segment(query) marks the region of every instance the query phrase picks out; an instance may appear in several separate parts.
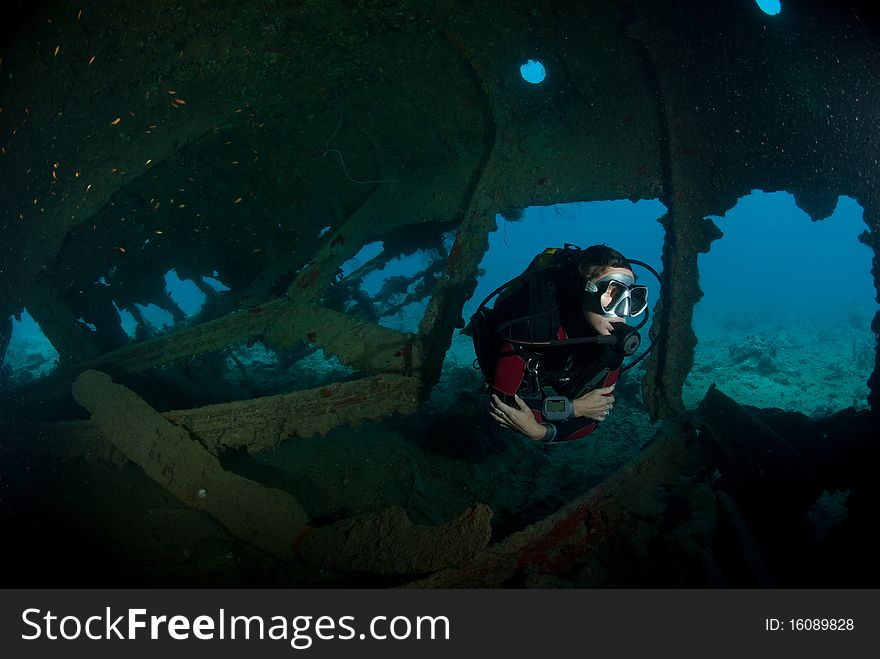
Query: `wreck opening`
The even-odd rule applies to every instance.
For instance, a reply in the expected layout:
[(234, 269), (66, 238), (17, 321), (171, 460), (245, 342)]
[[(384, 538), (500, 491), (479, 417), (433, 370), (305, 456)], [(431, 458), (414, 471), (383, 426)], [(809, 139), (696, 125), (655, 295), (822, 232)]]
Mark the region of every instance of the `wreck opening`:
[(773, 16), (778, 15), (781, 11), (781, 0), (756, 0), (757, 5), (765, 14)]
[(0, 355), (1, 382), (10, 386), (18, 386), (44, 377), (56, 370), (59, 354), (40, 326), (25, 308), (20, 314), (10, 318), (11, 334), (4, 354)]
[(166, 290), (171, 299), (183, 312), (187, 318), (191, 318), (199, 313), (203, 307), (207, 299), (207, 295), (192, 281), (188, 279), (181, 279), (176, 270), (172, 268), (165, 275)]
[(177, 321), (171, 312), (151, 302), (145, 306), (137, 303), (133, 305), (138, 315), (140, 327), (144, 330), (144, 336), (154, 336), (168, 332), (173, 329)]
[(699, 261), (700, 287), (705, 295), (694, 310), (694, 326), (698, 339), (694, 365), (683, 395), (690, 406), (703, 397), (706, 387), (713, 382), (741, 403), (762, 407), (798, 411), (809, 416), (826, 416), (845, 408), (866, 409), (869, 392), (867, 383), (873, 369), (875, 336), (871, 329), (871, 319), (878, 310), (871, 274), (871, 249), (859, 240), (865, 229), (862, 208), (851, 198), (841, 197), (829, 217), (814, 222), (797, 204), (794, 195), (753, 191), (723, 217), (712, 218), (724, 234)]
[(454, 245), (455, 232), (447, 222), (428, 222), (383, 240), (369, 242), (339, 267), (336, 277), (322, 294), (322, 303), (328, 307), (399, 332), (416, 334), (433, 292)]
[(539, 84), (545, 80), (547, 75), (545, 66), (540, 60), (530, 59), (528, 61), (520, 66), (520, 74), (523, 80), (531, 84)]
[[(220, 352), (223, 362), (218, 374), (223, 384), (224, 400), (239, 400), (288, 392), (302, 391), (335, 383), (349, 381), (363, 375), (341, 361), (333, 354), (328, 355), (320, 348), (305, 344), (292, 351), (276, 351), (260, 340), (231, 346)], [(215, 375), (209, 371), (201, 376), (204, 380)]]
[(219, 274), (215, 269), (211, 276), (203, 276), (202, 280), (212, 288), (217, 293), (223, 293), (231, 290), (230, 288), (223, 283), (219, 278)]
[(134, 339), (137, 335), (137, 330), (139, 325), (133, 314), (126, 309), (120, 309), (113, 300), (112, 305), (119, 316), (120, 320), (120, 327), (130, 339)]

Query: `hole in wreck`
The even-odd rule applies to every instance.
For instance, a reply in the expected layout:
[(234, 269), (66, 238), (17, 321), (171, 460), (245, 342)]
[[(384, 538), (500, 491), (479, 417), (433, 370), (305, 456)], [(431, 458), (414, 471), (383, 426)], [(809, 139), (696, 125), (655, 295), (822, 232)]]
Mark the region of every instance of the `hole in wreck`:
[(5, 354), (0, 356), (0, 367), (2, 374), (0, 381), (7, 382), (12, 386), (18, 386), (43, 377), (54, 371), (57, 366), (58, 353), (41, 328), (25, 308), (18, 317), (12, 316), (12, 332)]
[(259, 340), (248, 344), (242, 344), (229, 348), (223, 352), (225, 359), (225, 369), (222, 377), (231, 400), (311, 389), (335, 382), (346, 381), (364, 375), (340, 361), (335, 355), (327, 355), (322, 349), (304, 345), (297, 349), (286, 352), (275, 351)]
[(529, 59), (528, 61), (520, 66), (520, 76), (527, 82), (533, 84), (538, 84), (544, 81), (546, 77), (546, 70), (543, 64), (537, 60)]
[(151, 333), (163, 333), (173, 328), (175, 322), (172, 314), (153, 303), (147, 305), (135, 304), (134, 306), (139, 310), (143, 318), (148, 324), (148, 331)]
[(231, 289), (223, 283), (219, 278), (218, 272), (213, 270), (213, 276), (203, 276), (201, 279), (218, 293), (222, 293), (226, 292)]
[[(212, 270), (212, 276), (202, 275), (197, 277), (198, 283), (191, 278), (181, 278), (175, 268), (171, 268), (161, 277), (164, 284), (164, 296), (160, 296), (159, 303), (151, 302), (144, 304), (145, 300), (138, 302), (129, 299), (122, 303), (117, 299), (109, 300), (119, 315), (119, 325), (129, 339), (140, 340), (168, 332), (193, 321), (210, 307), (210, 302), (216, 302), (231, 289), (220, 280), (217, 270)], [(105, 277), (101, 277), (97, 283), (110, 287)], [(124, 286), (116, 290), (124, 293), (126, 290)], [(112, 278), (115, 268), (108, 276)]]
[(781, 11), (781, 4), (780, 0), (756, 0), (756, 4), (761, 10), (763, 12), (768, 15), (778, 15)]
[(201, 310), (206, 300), (206, 296), (198, 288), (192, 281), (180, 279), (175, 269), (171, 269), (165, 275), (166, 290), (172, 299), (188, 317), (195, 315)]
[(113, 305), (120, 317), (120, 324), (123, 330), (129, 338), (135, 338), (137, 330), (138, 324), (133, 315), (126, 309), (121, 309), (114, 300)]
[(354, 256), (340, 266), (337, 279), (322, 296), (324, 305), (401, 332), (417, 333), (419, 324), (453, 245), (455, 233), (447, 223), (428, 222), (401, 230), (393, 239), (368, 243)]
[(768, 408), (775, 407), (823, 417), (848, 407), (867, 408), (868, 380), (874, 365), (874, 336), (869, 326), (877, 308), (871, 272), (871, 250), (856, 238), (865, 230), (861, 207), (851, 198), (841, 196), (831, 217), (814, 223), (796, 204), (791, 194), (755, 191), (745, 197), (724, 217), (712, 218), (724, 234), (699, 261), (700, 283), (704, 297), (694, 308), (694, 329), (698, 336), (694, 366), (683, 391), (685, 405), (696, 406), (712, 382), (739, 403)]

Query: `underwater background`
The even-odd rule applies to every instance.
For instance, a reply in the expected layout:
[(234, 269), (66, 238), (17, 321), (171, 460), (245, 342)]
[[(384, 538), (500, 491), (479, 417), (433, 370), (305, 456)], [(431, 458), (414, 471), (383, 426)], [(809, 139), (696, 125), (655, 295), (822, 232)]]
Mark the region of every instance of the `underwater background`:
[[(653, 181), (644, 185), (658, 194), (635, 194), (600, 168), (580, 173), (586, 182), (611, 177), (614, 200), (550, 203), (545, 197), (589, 198), (592, 192), (566, 194), (532, 171), (523, 209), (483, 200), (489, 229), (471, 293), (447, 321), (456, 326), (435, 381), (424, 386), (410, 369), (416, 337), (431, 324), (454, 267), (475, 241), (462, 230), (467, 212), (436, 218), (414, 202), (412, 222), (370, 234), (392, 204), (377, 193), (400, 183), (384, 172), (374, 134), (357, 123), (382, 112), (421, 116), (405, 102), (345, 108), (356, 93), (327, 83), (293, 108), (299, 89), (293, 84), (272, 101), (285, 109), (266, 119), (249, 102), (233, 104), (236, 124), (211, 127), (195, 158), (176, 145), (163, 173), (125, 138), (108, 139), (100, 169), (109, 171), (116, 153), (136, 161), (146, 172), (68, 233), (40, 273), (70, 284), (56, 296), (36, 294), (6, 273), (0, 332), (0, 519), (5, 524), (4, 559), (20, 585), (445, 586), (616, 587), (639, 586), (860, 586), (862, 525), (854, 532), (847, 516), (856, 509), (862, 521), (871, 507), (853, 495), (858, 458), (834, 456), (834, 477), (787, 502), (764, 475), (760, 446), (773, 455), (767, 474), (806, 473), (826, 457), (828, 438), (845, 436), (867, 454), (869, 380), (875, 367), (877, 298), (872, 271), (871, 226), (857, 200), (841, 193), (825, 219), (812, 218), (782, 184), (749, 191), (722, 216), (705, 215), (720, 232), (699, 249), (694, 358), (682, 388), (683, 411), (669, 422), (652, 418), (645, 397), (649, 359), (626, 372), (616, 387), (613, 414), (586, 438), (550, 446), (486, 426), (486, 397), (471, 338), (459, 332), (485, 297), (549, 247), (608, 245), (663, 272), (668, 223), (680, 211)], [(5, 171), (21, 176), (4, 189), (4, 268), (19, 259), (15, 237), (31, 227), (65, 182), (82, 186), (80, 171), (20, 138), (37, 122), (17, 91), (0, 91)], [(267, 89), (290, 54), (283, 11), (303, 12), (349, 52), (429, 21), (409, 3), (342, 3), (333, 10), (311, 3), (261, 4), (254, 49)], [(162, 81), (116, 82), (110, 97), (149, 97), (146, 111), (166, 118), (210, 107), (164, 71)], [(296, 328), (288, 338), (255, 331), (200, 351), (198, 328), (276, 317)], [(35, 318), (42, 315), (86, 338), (97, 352), (77, 361), (61, 355)], [(679, 303), (647, 270), (635, 274), (649, 289), (649, 315), (638, 356), (651, 345), (660, 306)], [(19, 5), (22, 25), (89, 20), (92, 11), (52, 2), (32, 16)], [(549, 51), (547, 84), (525, 48), (509, 55), (516, 84), (556, 85)], [(186, 40), (170, 26), (161, 38), (147, 36), (140, 57), (169, 45), (183, 62)], [(14, 149), (42, 162), (46, 194), (27, 186)], [(6, 27), (0, 69), (9, 90), (16, 85), (15, 31)], [(241, 35), (215, 32), (196, 89), (224, 71), (212, 49)], [(456, 161), (449, 179), (427, 176), (417, 184), (438, 198), (467, 179)], [(183, 334), (194, 344), (143, 368), (125, 368)], [(437, 131), (465, 151), (479, 142), (461, 120)], [(375, 194), (378, 210), (353, 239), (344, 224)], [(136, 113), (115, 108), (99, 121), (105, 130), (134, 123)], [(379, 68), (374, 84), (428, 85), (425, 74), (399, 79)], [(69, 50), (42, 40), (35, 47), (47, 67)], [(499, 553), (516, 557), (509, 575), (486, 579)], [(419, 128), (387, 120), (395, 139), (420, 141)], [(539, 113), (550, 126), (566, 122), (569, 109), (550, 104)], [(317, 280), (316, 307), (286, 305)], [(618, 23), (591, 17), (587, 29), (620, 36)], [(554, 15), (556, 4), (525, 2), (522, 15)], [(392, 355), (407, 368), (389, 367), (383, 350), (397, 339), (410, 342)], [(640, 121), (637, 108), (615, 119), (627, 136)], [(353, 251), (327, 274), (321, 260), (336, 249)], [(449, 101), (478, 114), (489, 110), (464, 96)], [(366, 33), (339, 31), (337, 11)], [(198, 17), (203, 5), (183, 3), (173, 11)], [(639, 10), (621, 2), (622, 27)], [(292, 213), (312, 201), (326, 213)], [(377, 26), (356, 12), (392, 17)], [(85, 49), (72, 68), (94, 66)], [(438, 152), (418, 150), (418, 159), (432, 163)], [(643, 176), (649, 167), (637, 161), (627, 168)], [(542, 148), (542, 134), (522, 150)], [(367, 356), (349, 361), (351, 345)], [(39, 130), (56, 131), (48, 118)]]

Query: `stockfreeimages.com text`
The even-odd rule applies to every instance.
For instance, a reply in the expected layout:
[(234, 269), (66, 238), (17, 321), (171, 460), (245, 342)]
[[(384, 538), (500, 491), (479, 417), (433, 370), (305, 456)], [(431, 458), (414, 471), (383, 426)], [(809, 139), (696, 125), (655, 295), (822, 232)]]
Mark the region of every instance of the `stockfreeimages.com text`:
[(445, 616), (373, 616), (364, 630), (358, 633), (354, 616), (323, 616), (299, 615), (294, 617), (229, 615), (221, 608), (215, 616), (199, 615), (193, 618), (183, 615), (148, 615), (146, 609), (136, 608), (126, 609), (122, 615), (114, 615), (107, 606), (103, 615), (78, 616), (74, 615), (61, 616), (36, 608), (25, 609), (22, 613), (22, 621), (27, 628), (20, 637), (24, 640), (74, 640), (80, 638), (99, 640), (173, 639), (224, 640), (228, 639), (281, 640), (288, 641), (293, 649), (308, 649), (315, 640), (389, 639), (450, 640), (450, 620)]

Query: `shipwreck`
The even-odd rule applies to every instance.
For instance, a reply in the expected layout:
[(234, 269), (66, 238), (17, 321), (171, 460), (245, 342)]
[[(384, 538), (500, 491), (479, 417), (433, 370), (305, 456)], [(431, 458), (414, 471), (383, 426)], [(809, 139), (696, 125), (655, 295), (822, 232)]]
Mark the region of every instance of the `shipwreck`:
[[(864, 208), (863, 243), (872, 249), (874, 289), (880, 288), (880, 146), (877, 135), (880, 88), (880, 18), (869, 2), (787, 0), (779, 17), (769, 17), (749, 0), (654, 2), (644, 0), (423, 2), (364, 0), (180, 3), (122, 0), (104, 5), (36, 2), (4, 28), (0, 63), (0, 356), (11, 340), (14, 320), (27, 310), (58, 353), (57, 367), (38, 380), (0, 383), (0, 515), (13, 582), (50, 584), (365, 585), (424, 587), (777, 586), (877, 585), (877, 567), (863, 554), (876, 504), (877, 312), (871, 323), (875, 341), (867, 409), (846, 409), (822, 418), (741, 404), (713, 385), (695, 409), (681, 400), (698, 340), (691, 321), (701, 295), (698, 257), (724, 238), (713, 220), (754, 189), (789, 192), (814, 222), (825, 219), (844, 194)], [(634, 387), (643, 405), (645, 441), (598, 476), (578, 473), (584, 455), (548, 456), (538, 447), (456, 443), (469, 417), (444, 414), (431, 402), (497, 222), (531, 206), (618, 199), (656, 199), (663, 203), (662, 298), (653, 310), (652, 351)], [(390, 282), (379, 297), (364, 298), (359, 281), (419, 249), (431, 255), (425, 268)], [(803, 521), (824, 493), (847, 492), (845, 521), (820, 539)], [(171, 270), (204, 293), (200, 313), (188, 316), (168, 294), (164, 277)], [(382, 320), (416, 301), (425, 306), (417, 327), (394, 329)], [(541, 60), (548, 77), (534, 86), (517, 73), (526, 60)], [(141, 313), (150, 304), (171, 314), (170, 330), (160, 332)], [(276, 370), (256, 372), (243, 349), (269, 354)], [(565, 472), (565, 486), (549, 494), (539, 475)], [(354, 269), (346, 266), (371, 243), (382, 247)], [(123, 331), (122, 311), (132, 315), (136, 331)], [(461, 391), (480, 384), (462, 375)]]

